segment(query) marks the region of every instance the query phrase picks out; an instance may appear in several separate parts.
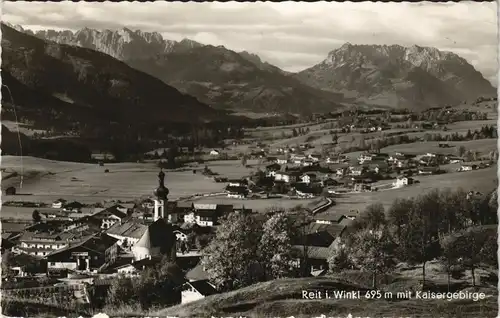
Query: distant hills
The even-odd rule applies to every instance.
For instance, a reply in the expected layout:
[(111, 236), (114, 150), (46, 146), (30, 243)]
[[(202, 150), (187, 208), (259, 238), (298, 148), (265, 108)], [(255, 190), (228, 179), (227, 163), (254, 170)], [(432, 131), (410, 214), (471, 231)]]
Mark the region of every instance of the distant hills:
[(348, 105), (378, 106), (419, 110), (431, 107), (459, 104), (466, 100), (474, 100), (480, 96), (496, 95), (496, 89), (467, 61), (454, 53), (440, 51), (434, 48), (414, 46), (410, 47), (370, 45), (353, 45), (348, 43), (330, 52), (324, 61), (298, 73), (290, 73), (262, 60), (256, 55), (247, 51), (236, 52), (221, 46), (206, 45), (187, 39), (175, 41), (165, 39), (157, 32), (132, 31), (126, 28), (114, 31), (108, 30), (101, 31), (85, 28), (76, 32), (51, 30), (34, 32), (17, 27), (21, 31), (43, 39), (90, 49), (105, 53), (122, 61), (134, 68), (157, 78), (181, 91), (194, 97), (213, 108), (230, 110), (272, 113), (291, 113), (306, 114), (314, 112), (336, 111)]
[[(23, 110), (41, 118), (49, 116), (54, 119), (83, 121), (87, 120), (108, 122), (137, 123), (204, 121), (219, 118), (225, 114), (215, 110), (191, 96), (182, 93), (158, 79), (133, 68), (107, 54), (85, 48), (60, 44), (44, 40), (16, 30), (2, 23), (2, 74), (3, 84), (10, 88), (16, 104)], [(9, 101), (5, 87), (1, 87), (4, 101)], [(198, 115), (193, 117), (193, 112)]]
[(432, 105), (453, 105), (466, 100), (474, 100), (479, 96), (496, 94), (496, 89), (471, 65), (464, 59), (454, 53), (440, 51), (434, 48), (416, 46), (404, 47), (397, 45), (386, 46), (376, 45), (354, 45), (347, 43), (338, 49), (331, 51), (326, 59), (320, 63), (300, 72), (294, 76), (310, 86), (330, 91), (341, 92), (348, 96), (353, 95), (359, 100), (368, 103), (414, 109), (426, 108)]

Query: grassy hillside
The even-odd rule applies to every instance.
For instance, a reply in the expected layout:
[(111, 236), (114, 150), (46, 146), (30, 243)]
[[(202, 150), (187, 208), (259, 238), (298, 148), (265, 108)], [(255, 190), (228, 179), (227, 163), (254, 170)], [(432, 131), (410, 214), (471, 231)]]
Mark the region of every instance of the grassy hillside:
[[(321, 299), (311, 300), (302, 298), (303, 290), (312, 291), (323, 290), (342, 290), (346, 291), (359, 290), (363, 296), (369, 290), (363, 282), (369, 281), (369, 275), (363, 275), (358, 272), (329, 277), (294, 279), (287, 279), (261, 283), (235, 291), (218, 295), (214, 295), (192, 303), (172, 307), (152, 314), (161, 316), (192, 317), (198, 317), (210, 315), (227, 316), (264, 317), (274, 317), (278, 315), (282, 317), (315, 317), (321, 315), (342, 317), (351, 314), (355, 316), (385, 317), (389, 314), (395, 317), (407, 316), (412, 317), (496, 317), (497, 309), (496, 288), (481, 288), (486, 295), (493, 296), (481, 301), (475, 302), (471, 300), (455, 301), (413, 299), (407, 300), (389, 299), (385, 300), (355, 299)], [(389, 278), (389, 284), (383, 285), (382, 290), (394, 292), (412, 289), (418, 291), (420, 282), (417, 277), (412, 278), (396, 275)], [(464, 288), (464, 282), (453, 282), (453, 288), (456, 290)], [(446, 285), (434, 283), (432, 289), (443, 289)]]

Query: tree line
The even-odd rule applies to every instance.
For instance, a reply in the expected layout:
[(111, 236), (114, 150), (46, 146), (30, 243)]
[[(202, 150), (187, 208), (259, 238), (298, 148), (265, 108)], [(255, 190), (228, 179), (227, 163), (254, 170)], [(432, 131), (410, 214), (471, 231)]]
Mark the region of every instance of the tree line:
[(445, 190), (434, 190), (415, 198), (395, 200), (387, 211), (382, 204), (371, 204), (360, 219), (356, 219), (351, 230), (337, 247), (329, 261), (331, 271), (336, 272), (348, 269), (356, 269), (372, 273), (374, 287), (376, 287), (377, 275), (384, 275), (391, 272), (400, 261), (415, 265), (422, 264), (422, 274), (423, 286), (426, 281), (426, 265), (430, 260), (439, 259), (448, 273), (448, 285), (454, 269), (471, 270), (473, 279), (472, 284), (476, 284), (474, 271), (481, 262), (497, 267), (497, 235), (496, 226), (488, 227), (497, 224), (498, 195), (496, 189), (487, 195), (466, 192), (460, 189), (455, 191)]

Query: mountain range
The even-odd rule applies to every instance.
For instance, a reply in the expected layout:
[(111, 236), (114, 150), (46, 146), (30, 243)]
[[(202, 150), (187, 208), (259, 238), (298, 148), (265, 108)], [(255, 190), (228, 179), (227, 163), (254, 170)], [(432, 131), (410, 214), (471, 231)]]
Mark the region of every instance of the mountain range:
[(180, 41), (165, 40), (158, 32), (133, 31), (126, 28), (115, 31), (84, 28), (76, 32), (47, 30), (35, 32), (17, 27), (18, 30), (44, 40), (98, 51), (120, 60), (129, 66), (157, 78), (184, 93), (195, 97), (201, 102), (215, 109), (243, 110), (255, 112), (282, 113), (302, 113), (333, 111), (348, 105), (369, 105), (419, 110), (431, 107), (457, 104), (480, 96), (496, 94), (496, 89), (467, 61), (454, 53), (440, 51), (434, 48), (414, 46), (410, 47), (378, 45), (353, 45), (348, 43), (328, 53), (326, 59), (316, 65), (297, 73), (290, 73), (261, 60), (259, 56), (246, 51), (236, 52), (221, 46), (206, 45), (187, 39)]
[[(8, 87), (16, 104), (24, 111), (38, 114), (38, 118), (51, 117), (67, 120), (84, 121), (91, 118), (105, 122), (137, 123), (201, 121), (220, 118), (224, 114), (188, 95), (182, 93), (158, 79), (131, 67), (109, 55), (90, 49), (62, 44), (40, 39), (34, 36), (16, 30), (2, 23), (2, 78), (3, 82), (2, 95), (7, 96), (3, 90)], [(198, 117), (192, 117), (193, 112)]]
[(337, 103), (342, 100), (342, 95), (311, 87), (292, 77), (277, 67), (263, 61), (256, 55), (245, 51), (238, 53), (220, 46), (205, 45), (186, 39), (178, 42), (164, 39), (159, 33), (151, 32), (133, 31), (126, 28), (116, 31), (105, 30), (101, 31), (85, 28), (74, 33), (70, 31), (24, 31), (42, 39), (96, 50), (110, 55), (137, 69), (156, 77), (185, 93), (194, 96), (203, 102), (215, 108), (258, 112), (279, 113), (306, 113), (332, 111), (343, 106)]
[(430, 105), (437, 105), (456, 104), (462, 101), (475, 99), (479, 96), (496, 94), (496, 89), (471, 65), (464, 59), (454, 53), (440, 51), (434, 48), (416, 46), (404, 47), (397, 45), (354, 45), (347, 43), (338, 49), (331, 51), (322, 62), (294, 75), (305, 83), (314, 87), (343, 93), (347, 96), (354, 95), (359, 100), (363, 100), (368, 103), (379, 104), (395, 107), (403, 107), (420, 109)]

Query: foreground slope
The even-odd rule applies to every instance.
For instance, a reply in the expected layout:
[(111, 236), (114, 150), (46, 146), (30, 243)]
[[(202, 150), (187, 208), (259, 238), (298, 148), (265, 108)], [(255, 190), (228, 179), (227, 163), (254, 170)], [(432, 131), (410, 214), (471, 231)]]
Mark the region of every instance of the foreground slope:
[[(150, 123), (168, 121), (177, 121), (208, 120), (221, 116), (218, 112), (200, 102), (196, 98), (181, 93), (176, 89), (149, 75), (134, 69), (106, 54), (84, 48), (59, 44), (43, 40), (27, 34), (19, 32), (8, 26), (2, 24), (2, 75), (7, 86), (16, 86), (16, 92), (14, 98), (16, 104), (43, 112), (54, 103), (56, 108), (65, 106), (62, 116), (72, 116), (82, 120), (87, 118), (78, 118), (84, 113), (95, 118), (106, 118), (108, 123), (113, 120), (120, 123), (133, 122)], [(42, 95), (44, 102), (40, 105), (33, 103)], [(55, 102), (55, 97), (63, 102)], [(197, 118), (193, 118), (192, 114), (197, 114)]]
[[(271, 317), (316, 317), (323, 314), (329, 317), (347, 317), (349, 313), (355, 316), (383, 317), (389, 315), (395, 316), (422, 317), (452, 317), (456, 318), (467, 317), (494, 317), (498, 309), (496, 297), (491, 297), (479, 302), (466, 301), (421, 300), (417, 299), (405, 300), (360, 299), (336, 299), (332, 296), (334, 290), (353, 291), (360, 291), (363, 296), (369, 289), (346, 281), (328, 277), (320, 278), (286, 279), (261, 283), (228, 293), (210, 296), (198, 301), (172, 307), (153, 314), (159, 316), (194, 317), (218, 316)], [(303, 291), (323, 291), (323, 296), (326, 289), (330, 292), (331, 299), (303, 299)], [(396, 285), (403, 283), (403, 286), (408, 286), (408, 281), (392, 282)]]
[(373, 104), (388, 105), (394, 107), (422, 108), (457, 104), (467, 100), (475, 100), (477, 97), (495, 95), (496, 91), (488, 81), (464, 59), (454, 53), (440, 51), (434, 48), (416, 46), (404, 47), (397, 45), (354, 45), (347, 43), (338, 49), (331, 51), (326, 59), (317, 65), (297, 73), (296, 77), (309, 85), (326, 90), (342, 92), (348, 95), (353, 94), (360, 99)]

